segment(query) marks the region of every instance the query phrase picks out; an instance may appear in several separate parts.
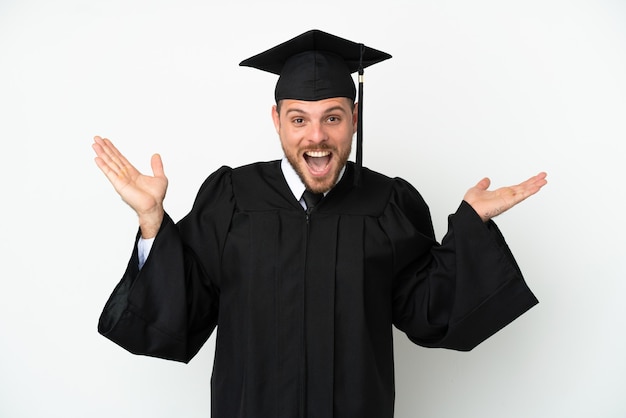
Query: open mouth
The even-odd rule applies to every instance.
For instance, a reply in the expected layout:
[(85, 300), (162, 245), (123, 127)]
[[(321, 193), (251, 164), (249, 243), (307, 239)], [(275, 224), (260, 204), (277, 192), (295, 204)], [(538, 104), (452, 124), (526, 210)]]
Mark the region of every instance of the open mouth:
[(330, 162), (332, 158), (332, 153), (327, 150), (321, 150), (319, 151), (308, 151), (304, 153), (304, 158), (311, 172), (317, 174), (321, 174), (325, 172), (328, 167)]

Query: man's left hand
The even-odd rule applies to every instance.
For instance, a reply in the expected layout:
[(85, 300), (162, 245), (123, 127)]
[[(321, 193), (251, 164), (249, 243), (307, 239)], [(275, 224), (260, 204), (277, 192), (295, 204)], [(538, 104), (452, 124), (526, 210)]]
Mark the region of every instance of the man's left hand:
[(473, 187), (468, 190), (463, 199), (474, 209), (484, 222), (506, 211), (522, 201), (538, 192), (543, 186), (547, 184), (546, 173), (542, 172), (517, 185), (499, 188), (492, 191), (487, 190), (491, 182), (489, 178), (484, 178)]

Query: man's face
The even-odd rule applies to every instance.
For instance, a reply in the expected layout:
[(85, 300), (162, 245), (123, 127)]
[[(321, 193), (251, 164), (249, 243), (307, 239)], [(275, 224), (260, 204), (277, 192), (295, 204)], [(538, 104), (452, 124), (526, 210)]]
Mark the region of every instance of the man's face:
[(353, 135), (356, 131), (357, 115), (356, 108), (348, 98), (331, 98), (318, 101), (303, 101), (287, 99), (282, 101), (279, 114), (275, 105), (272, 111), (273, 120), (281, 142), (282, 147), (287, 158), (307, 188), (316, 193), (325, 192), (334, 186), (340, 172), (350, 155)]

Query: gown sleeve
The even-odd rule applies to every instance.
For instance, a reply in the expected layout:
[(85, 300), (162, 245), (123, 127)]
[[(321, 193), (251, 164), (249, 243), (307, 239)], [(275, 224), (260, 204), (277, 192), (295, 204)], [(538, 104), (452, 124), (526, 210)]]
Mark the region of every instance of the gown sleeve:
[(396, 327), (406, 333), (409, 339), (418, 345), (469, 351), (539, 302), (528, 287), (516, 262), (499, 229), (493, 221), (484, 222), (468, 203), (463, 201), (456, 212), (448, 219), (448, 231), (440, 245), (435, 240), (429, 210), (418, 192), (405, 182), (398, 180), (389, 204), (381, 221), (386, 229), (392, 243), (394, 255), (393, 319)]
[(166, 214), (146, 262), (139, 271), (138, 254), (136, 243), (125, 273), (109, 298), (100, 317), (98, 331), (104, 336), (133, 353), (186, 362), (190, 361), (210, 336), (217, 324), (219, 301), (220, 257), (234, 208), (230, 168), (224, 166), (210, 176), (201, 187), (191, 212), (177, 224)]

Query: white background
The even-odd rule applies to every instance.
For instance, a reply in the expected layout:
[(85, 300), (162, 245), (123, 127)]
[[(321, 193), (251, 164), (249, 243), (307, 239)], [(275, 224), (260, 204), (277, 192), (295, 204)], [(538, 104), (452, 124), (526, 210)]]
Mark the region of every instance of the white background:
[(202, 180), (218, 167), (279, 158), (282, 154), (270, 118), (275, 76), (237, 65), (241, 60), (314, 27), (390, 52), (395, 58), (366, 70), (364, 163), (370, 168), (411, 181), (430, 204), (438, 237), (445, 233), (447, 215), (455, 210), (466, 189), (487, 175), (496, 187), (516, 183), (540, 171), (548, 171), (550, 182), (541, 193), (496, 220), (541, 304), (470, 353), (419, 348), (396, 333), (397, 417), (626, 417), (626, 316), (624, 192), (626, 140), (626, 1), (452, 1), (400, 0), (353, 2), (154, 0), (150, 1), (0, 0), (0, 187), (0, 417), (208, 417), (213, 338), (188, 365), (131, 355), (95, 332), (100, 311), (126, 266), (136, 229), (136, 218), (93, 163), (92, 136), (109, 136), (142, 171), (149, 171), (150, 154), (161, 152), (170, 184), (165, 207), (175, 220), (185, 215)]

